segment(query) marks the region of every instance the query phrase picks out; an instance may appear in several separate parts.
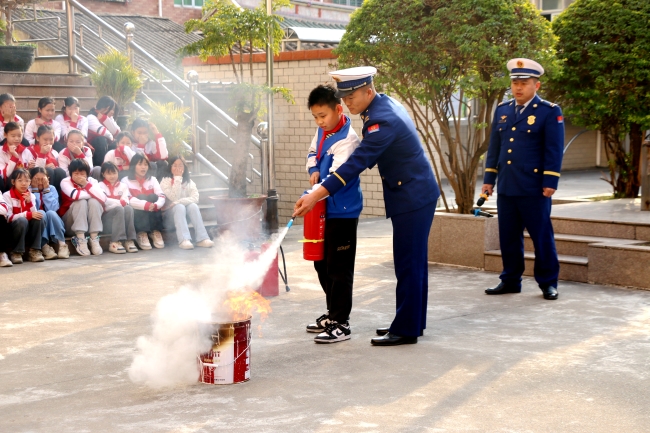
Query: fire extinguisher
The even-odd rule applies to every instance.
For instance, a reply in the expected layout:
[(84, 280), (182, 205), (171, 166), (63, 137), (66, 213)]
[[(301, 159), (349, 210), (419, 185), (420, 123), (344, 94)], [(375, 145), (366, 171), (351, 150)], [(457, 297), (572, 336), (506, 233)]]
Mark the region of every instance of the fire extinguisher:
[(303, 256), (305, 260), (316, 261), (324, 260), (324, 240), (325, 232), (326, 210), (326, 200), (320, 200), (304, 217), (304, 223)]

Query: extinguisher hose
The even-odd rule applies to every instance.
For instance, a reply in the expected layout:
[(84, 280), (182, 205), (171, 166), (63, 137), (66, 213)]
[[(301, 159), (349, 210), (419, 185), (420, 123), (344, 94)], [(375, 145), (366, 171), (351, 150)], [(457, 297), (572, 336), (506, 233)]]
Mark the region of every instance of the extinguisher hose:
[(288, 285), (288, 276), (286, 266), (286, 262), (282, 246), (280, 244), (280, 250), (282, 258), (284, 271), (284, 275), (280, 268), (278, 268), (279, 273), (285, 285), (286, 292), (290, 292), (290, 288)]

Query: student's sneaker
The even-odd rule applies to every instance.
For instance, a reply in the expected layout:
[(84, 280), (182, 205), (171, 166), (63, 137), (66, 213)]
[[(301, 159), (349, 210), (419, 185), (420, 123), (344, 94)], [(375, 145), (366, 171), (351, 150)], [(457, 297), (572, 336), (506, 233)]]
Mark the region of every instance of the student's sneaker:
[(339, 323), (335, 321), (331, 321), (323, 332), (317, 335), (313, 340), (317, 343), (333, 343), (341, 341), (348, 340), (351, 338), (351, 332), (350, 327), (348, 322), (344, 323)]
[(146, 232), (141, 232), (137, 234), (137, 243), (141, 250), (149, 250), (153, 249), (149, 241), (148, 236)]
[(187, 250), (192, 250), (194, 249), (194, 245), (189, 240), (185, 239), (183, 241), (179, 243), (179, 247), (182, 249)]
[(0, 253), (0, 267), (11, 267), (14, 265), (13, 264), (9, 259), (6, 253)]
[(209, 239), (204, 239), (206, 240), (201, 241), (196, 244), (199, 247), (207, 248), (211, 248), (214, 246), (214, 242), (213, 241)]
[(98, 236), (94, 238), (90, 238), (90, 243), (89, 241), (90, 248), (90, 252), (94, 255), (100, 255), (104, 252), (100, 244), (100, 236)]
[(88, 242), (87, 238), (80, 238), (76, 236), (71, 237), (71, 241), (77, 252), (80, 256), (88, 256), (90, 255), (90, 251), (88, 248)]
[(111, 242), (109, 248), (109, 252), (117, 254), (125, 254), (126, 250), (121, 243), (121, 242), (117, 241), (119, 242)]
[(14, 264), (22, 264), (23, 262), (22, 253), (16, 253), (12, 252), (11, 254), (10, 252), (10, 261)]
[(134, 241), (132, 240), (127, 240), (124, 245), (126, 252), (131, 253), (136, 253), (138, 252), (138, 248), (136, 246)]
[(330, 323), (329, 314), (325, 314), (320, 316), (320, 317), (316, 319), (315, 323), (314, 323), (307, 325), (306, 330), (308, 332), (316, 333), (320, 333), (324, 331), (329, 323)]
[(42, 254), (45, 260), (49, 260), (59, 258), (54, 250), (49, 244), (45, 244), (41, 249)]
[(28, 254), (28, 258), (30, 262), (42, 262), (45, 260), (40, 250), (32, 249), (31, 248)]
[(67, 244), (59, 244), (58, 253), (58, 258), (61, 259), (68, 259), (70, 255), (70, 252)]
[(158, 249), (164, 248), (164, 241), (162, 235), (160, 231), (153, 231), (152, 233), (153, 245), (156, 248), (160, 248)]

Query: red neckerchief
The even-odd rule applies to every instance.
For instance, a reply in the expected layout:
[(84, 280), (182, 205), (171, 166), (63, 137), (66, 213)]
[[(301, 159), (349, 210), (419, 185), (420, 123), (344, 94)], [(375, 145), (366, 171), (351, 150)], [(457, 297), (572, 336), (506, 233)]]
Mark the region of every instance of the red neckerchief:
[(114, 190), (116, 185), (120, 183), (119, 180), (115, 184), (111, 184), (110, 182), (105, 179), (104, 178), (103, 183), (108, 187), (109, 191), (109, 198), (115, 198)]
[[(3, 126), (7, 124), (9, 122), (5, 122), (5, 120), (2, 114), (0, 114), (0, 123), (1, 121)], [(18, 123), (19, 121), (19, 120), (18, 116), (14, 116), (14, 117), (13, 121)]]
[[(117, 167), (121, 170), (123, 170), (123, 166), (128, 168), (130, 162), (127, 155), (120, 150), (120, 146), (119, 146), (115, 149), (114, 154), (116, 158), (120, 158), (127, 163)], [(122, 151), (124, 147), (125, 146), (122, 146)]]
[(339, 131), (345, 124), (347, 120), (346, 116), (342, 115), (338, 123), (335, 127), (335, 128), (330, 131), (323, 131), (322, 137), (320, 142), (318, 148), (317, 156), (316, 157), (317, 161), (320, 160), (322, 148), (323, 144), (327, 137), (327, 136), (335, 133)]
[[(2, 141), (5, 143), (2, 147), (2, 151), (9, 155), (11, 155), (9, 149), (8, 143), (6, 139)], [(23, 150), (27, 148), (21, 144), (16, 147), (16, 151), (19, 155), (20, 156)], [(19, 168), (23, 168), (24, 166), (21, 158), (19, 158), (19, 162), (16, 163), (16, 167)]]
[[(44, 119), (43, 124), (48, 125), (52, 125), (53, 121), (53, 119), (48, 120), (50, 121), (45, 121)], [(39, 113), (37, 117), (40, 118), (41, 118), (41, 114)]]
[(140, 179), (136, 174), (136, 180), (140, 186), (140, 190), (142, 190), (144, 189), (144, 185), (147, 181), (147, 180), (144, 176), (141, 181)]
[(44, 154), (40, 152), (41, 148), (39, 144), (35, 142), (35, 145), (27, 148), (35, 159), (41, 158), (46, 160), (46, 165), (51, 163), (58, 167), (58, 163), (57, 159), (53, 156), (51, 149), (48, 154)]
[[(70, 117), (69, 117), (65, 114), (63, 114), (64, 121), (69, 122), (71, 123), (72, 121)], [(78, 114), (78, 118), (76, 123), (78, 124), (80, 120), (81, 120), (83, 116), (79, 115)]]
[(14, 199), (18, 199), (20, 202), (20, 208), (13, 207), (13, 213), (16, 214), (29, 211), (31, 208), (31, 206), (25, 209), (26, 203), (24, 198), (23, 195), (18, 192), (14, 186), (10, 191), (10, 196)]
[(72, 161), (72, 159), (83, 159), (86, 157), (85, 152), (87, 148), (86, 146), (82, 146), (81, 151), (82, 149), (80, 156), (76, 156), (72, 154), (70, 150), (67, 147), (61, 152)]

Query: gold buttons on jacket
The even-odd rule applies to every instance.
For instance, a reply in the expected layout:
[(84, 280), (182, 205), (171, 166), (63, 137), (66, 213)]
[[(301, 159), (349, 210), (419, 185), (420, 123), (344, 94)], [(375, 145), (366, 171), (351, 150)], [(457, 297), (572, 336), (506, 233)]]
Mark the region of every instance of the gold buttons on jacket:
[(538, 169), (534, 169), (534, 172), (537, 173), (538, 171)]
[(532, 131), (529, 130), (526, 132), (530, 133)]
[(400, 181), (398, 181), (397, 184), (399, 186), (403, 183)]
[(508, 153), (512, 153), (512, 149), (508, 149)]
[(507, 164), (511, 164), (511, 161), (507, 161)]
[(510, 138), (510, 142), (514, 142), (514, 138)]
[(512, 127), (512, 131), (516, 131), (516, 127)]

